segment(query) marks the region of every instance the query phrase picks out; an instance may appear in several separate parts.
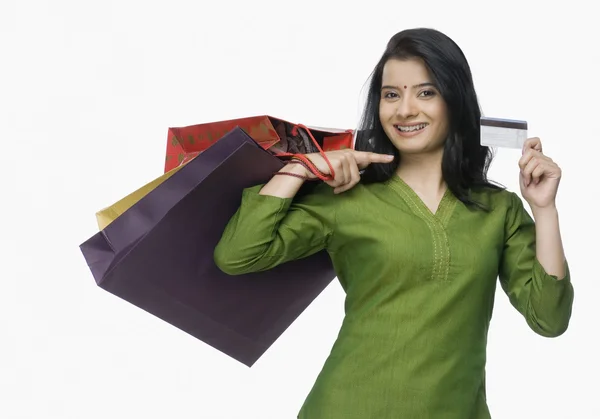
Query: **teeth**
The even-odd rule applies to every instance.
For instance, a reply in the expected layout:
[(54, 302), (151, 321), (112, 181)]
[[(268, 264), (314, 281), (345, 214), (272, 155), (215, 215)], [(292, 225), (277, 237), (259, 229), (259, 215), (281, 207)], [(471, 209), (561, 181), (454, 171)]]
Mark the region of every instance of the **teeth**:
[(408, 127), (397, 126), (398, 129), (403, 132), (410, 132), (422, 129), (428, 124), (421, 124), (419, 125)]

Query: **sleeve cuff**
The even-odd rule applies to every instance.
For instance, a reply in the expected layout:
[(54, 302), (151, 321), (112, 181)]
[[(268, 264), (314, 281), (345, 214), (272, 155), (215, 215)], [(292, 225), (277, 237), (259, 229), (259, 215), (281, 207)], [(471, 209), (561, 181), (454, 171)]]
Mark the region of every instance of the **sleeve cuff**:
[(242, 200), (245, 206), (254, 208), (255, 207), (265, 210), (267, 208), (272, 208), (280, 211), (289, 209), (290, 206), (293, 200), (292, 198), (284, 198), (268, 195), (260, 195), (259, 192), (265, 184), (261, 184), (244, 189), (242, 195)]

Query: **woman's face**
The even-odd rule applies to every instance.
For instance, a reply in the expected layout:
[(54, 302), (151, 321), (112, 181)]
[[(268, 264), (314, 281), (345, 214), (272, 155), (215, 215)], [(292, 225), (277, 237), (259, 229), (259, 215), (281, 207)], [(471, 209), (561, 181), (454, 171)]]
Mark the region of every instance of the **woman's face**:
[(449, 124), (446, 104), (439, 92), (434, 85), (427, 69), (421, 59), (409, 59), (405, 60), (391, 59), (384, 65), (380, 105), (380, 119), (385, 132), (394, 145), (401, 154), (429, 154), (443, 150), (443, 145), (448, 134)]

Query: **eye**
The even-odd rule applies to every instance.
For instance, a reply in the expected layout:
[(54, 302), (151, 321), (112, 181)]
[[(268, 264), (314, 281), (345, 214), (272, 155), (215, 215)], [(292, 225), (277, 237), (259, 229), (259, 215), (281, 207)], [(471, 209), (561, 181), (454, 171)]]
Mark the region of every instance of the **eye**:
[(389, 99), (393, 99), (398, 97), (398, 95), (394, 92), (387, 92), (384, 94), (384, 98)]
[(432, 97), (436, 95), (436, 92), (433, 90), (425, 90), (421, 92), (420, 92), (419, 96), (422, 97)]

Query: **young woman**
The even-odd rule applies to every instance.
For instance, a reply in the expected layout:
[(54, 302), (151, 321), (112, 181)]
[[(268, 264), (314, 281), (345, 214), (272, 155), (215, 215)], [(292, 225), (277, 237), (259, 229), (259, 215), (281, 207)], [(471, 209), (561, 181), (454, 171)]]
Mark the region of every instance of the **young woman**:
[[(559, 337), (568, 327), (573, 299), (573, 289), (561, 241), (555, 197), (561, 176), (561, 168), (543, 153), (539, 138), (528, 138), (519, 163), (521, 192), (531, 209), (532, 219), (518, 195), (488, 182), (486, 175), (492, 154), (479, 143), (480, 111), (468, 63), (460, 48), (444, 34), (431, 29), (411, 29), (393, 36), (373, 73), (363, 121), (355, 149), (325, 153), (335, 173), (335, 179), (318, 184), (310, 193), (297, 195), (305, 181), (316, 177), (301, 164), (289, 164), (266, 184), (246, 189), (238, 212), (233, 216), (215, 252), (215, 261), (223, 271), (233, 275), (262, 270), (326, 249), (331, 257), (341, 284), (346, 293), (345, 316), (338, 338), (298, 417), (312, 419), (439, 419), (490, 419), (485, 392), (486, 341), (498, 276), (502, 288), (533, 331), (545, 337)], [(322, 173), (330, 174), (330, 167), (319, 153), (306, 155)]]

